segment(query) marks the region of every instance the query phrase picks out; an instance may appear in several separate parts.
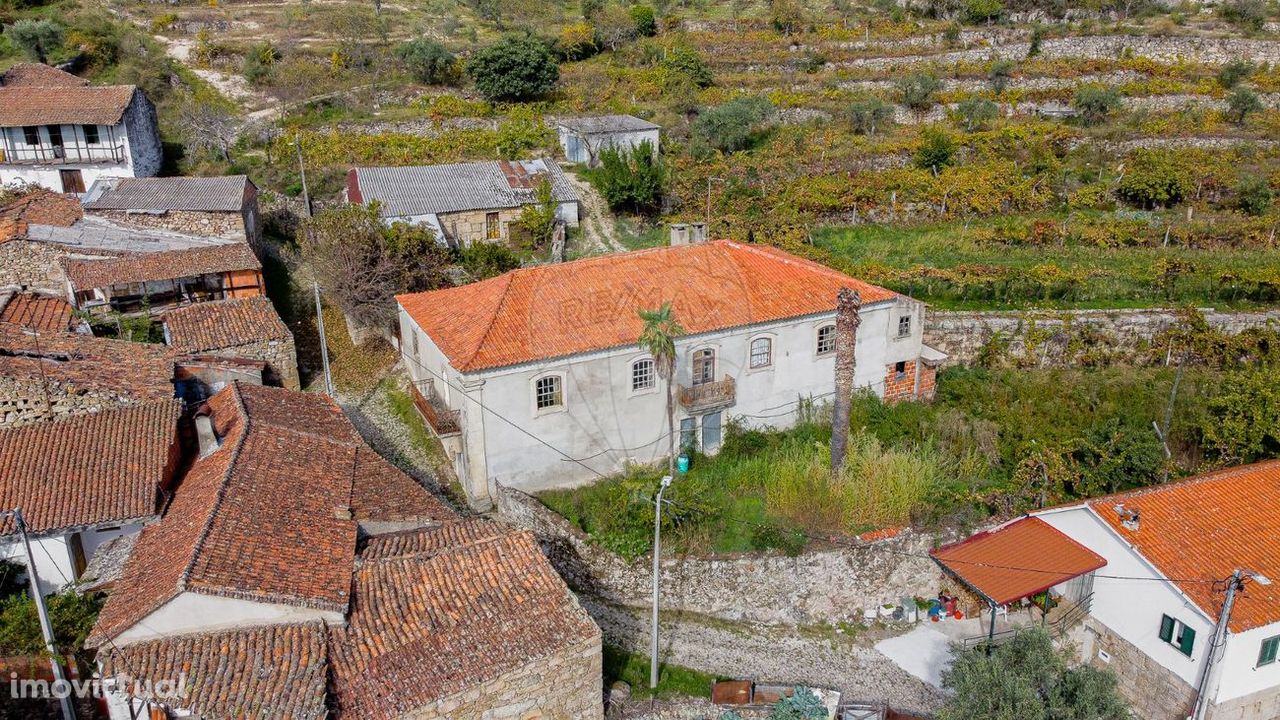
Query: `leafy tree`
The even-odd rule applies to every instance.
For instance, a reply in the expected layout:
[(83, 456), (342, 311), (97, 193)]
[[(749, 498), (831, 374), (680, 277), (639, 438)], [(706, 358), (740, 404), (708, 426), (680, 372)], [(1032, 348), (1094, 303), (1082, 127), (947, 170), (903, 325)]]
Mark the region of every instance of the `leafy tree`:
[(527, 101), (547, 94), (554, 88), (559, 78), (559, 69), (546, 44), (535, 38), (526, 36), (509, 36), (476, 52), (467, 64), (467, 70), (482, 95), (490, 101)]
[(1218, 6), (1218, 11), (1223, 19), (1251, 30), (1260, 30), (1267, 20), (1268, 12), (1265, 0), (1229, 0)]
[(685, 334), (685, 330), (676, 318), (670, 302), (665, 302), (657, 310), (638, 310), (638, 314), (643, 323), (643, 328), (637, 343), (641, 349), (648, 352), (654, 360), (658, 376), (664, 379), (666, 384), (666, 407), (669, 445), (668, 474), (674, 477), (677, 435), (674, 422), (675, 408), (673, 383), (676, 359), (675, 339)]
[(446, 84), (453, 79), (456, 60), (452, 53), (440, 43), (428, 38), (418, 38), (401, 43), (395, 50), (396, 56), (404, 63), (416, 80), (426, 84)]
[(1227, 100), (1228, 104), (1227, 117), (1232, 123), (1243, 126), (1249, 114), (1260, 112), (1264, 109), (1263, 105), (1256, 92), (1244, 85), (1239, 85), (1229, 93)]
[(1237, 205), (1241, 210), (1250, 215), (1257, 216), (1265, 214), (1270, 208), (1274, 199), (1274, 192), (1266, 179), (1261, 177), (1250, 177), (1242, 180), (1236, 187)]
[(528, 234), (532, 249), (544, 248), (552, 239), (558, 219), (557, 215), (558, 203), (555, 198), (551, 181), (545, 177), (540, 177), (535, 187), (535, 202), (524, 206), (522, 210), (519, 223), (522, 230)]
[(959, 103), (955, 111), (955, 116), (958, 120), (960, 125), (968, 132), (985, 129), (989, 123), (999, 115), (999, 107), (993, 101), (978, 97), (969, 97)]
[(606, 147), (600, 154), (600, 166), (591, 172), (590, 177), (612, 209), (628, 209), (638, 211), (650, 211), (659, 207), (667, 175), (667, 169), (660, 156), (655, 157), (654, 149), (647, 140), (632, 149)]
[(1180, 201), (1191, 189), (1193, 184), (1190, 171), (1182, 160), (1173, 153), (1165, 149), (1144, 149), (1136, 150), (1130, 154), (1125, 172), (1118, 184), (1118, 192), (1123, 197), (1146, 207), (1165, 206)]
[(1218, 386), (1220, 392), (1208, 402), (1208, 412), (1200, 424), (1207, 445), (1213, 448), (1221, 459), (1227, 462), (1243, 462), (1280, 454), (1280, 366), (1265, 365), (1234, 372)]
[(589, 21), (593, 19), (596, 14), (604, 8), (605, 4), (605, 0), (581, 0), (580, 5), (580, 13), (582, 18)]
[(1117, 691), (1115, 675), (1088, 665), (1069, 667), (1068, 658), (1055, 649), (1048, 633), (1040, 628), (1029, 628), (995, 649), (989, 656), (982, 646), (958, 653), (950, 668), (943, 673), (943, 686), (954, 693), (937, 715), (938, 720), (972, 720), (979, 718), (994, 720), (1127, 720), (1130, 711)]
[(1114, 88), (1091, 84), (1079, 86), (1075, 91), (1072, 101), (1073, 108), (1079, 113), (1082, 123), (1088, 126), (1098, 125), (1108, 119), (1121, 105), (1121, 100), (1118, 92)]
[(768, 0), (768, 19), (776, 31), (784, 35), (790, 35), (802, 32), (808, 23), (804, 7), (796, 0)]
[(16, 48), (33, 61), (46, 64), (49, 53), (61, 47), (64, 41), (65, 27), (48, 19), (22, 19), (12, 23), (4, 31), (4, 36)]
[[(99, 594), (81, 595), (70, 590), (46, 598), (56, 649), (62, 655), (82, 652), (84, 641), (95, 623), (103, 602), (103, 596)], [(7, 656), (45, 656), (47, 653), (35, 605), (28, 592), (20, 592), (0, 600), (0, 652)]]
[(630, 13), (624, 8), (619, 5), (611, 4), (594, 14), (592, 20), (595, 30), (596, 41), (599, 46), (615, 52), (625, 42), (635, 39), (637, 35), (636, 27)]
[(725, 152), (732, 152), (744, 149), (749, 146), (755, 137), (760, 125), (774, 113), (775, 108), (766, 98), (751, 96), (737, 98), (707, 110), (699, 115), (693, 126), (693, 132), (695, 139), (709, 147)]
[(708, 87), (714, 83), (714, 78), (709, 68), (698, 52), (689, 46), (677, 45), (667, 50), (665, 55), (660, 62), (660, 67), (671, 73), (688, 78), (696, 87), (702, 88)]
[(853, 131), (858, 134), (871, 135), (888, 126), (894, 122), (895, 112), (894, 106), (880, 99), (871, 99), (852, 103), (849, 108), (848, 115)]
[(572, 61), (585, 59), (597, 53), (595, 28), (589, 23), (584, 21), (564, 26), (556, 40), (557, 55), (563, 60)]
[(924, 72), (915, 72), (899, 79), (896, 83), (900, 98), (902, 103), (914, 111), (920, 112), (930, 109), (936, 102), (936, 97), (942, 86), (942, 82), (935, 75)]
[(1012, 60), (998, 60), (993, 62), (988, 75), (988, 79), (993, 92), (998, 94), (1003, 93), (1008, 86), (1012, 79), (1013, 73), (1017, 66)]
[(460, 264), (474, 279), (479, 280), (491, 278), (520, 267), (520, 261), (518, 257), (509, 247), (500, 243), (476, 242), (469, 245), (460, 252)]
[(965, 7), (966, 18), (972, 23), (989, 23), (998, 18), (1004, 10), (1004, 6), (1001, 0), (968, 0)]
[(1219, 71), (1216, 77), (1219, 84), (1225, 89), (1232, 89), (1251, 76), (1255, 69), (1252, 63), (1242, 60), (1233, 60), (1222, 67)]
[(1117, 492), (1153, 484), (1160, 481), (1165, 465), (1163, 447), (1150, 426), (1135, 423), (1123, 424), (1119, 418), (1112, 418), (1087, 429), (1080, 448), (1073, 455), (1080, 467), (1083, 487), (1076, 488), (1077, 495), (1084, 497)]
[(637, 35), (644, 37), (651, 37), (657, 34), (657, 23), (655, 10), (652, 6), (641, 4), (631, 6), (630, 13)]
[(1037, 25), (1032, 29), (1027, 55), (1028, 58), (1036, 57), (1041, 53), (1044, 36), (1044, 31), (1041, 26)]
[(954, 138), (945, 129), (934, 126), (923, 128), (921, 133), (923, 142), (914, 155), (913, 160), (916, 167), (931, 170), (936, 173), (944, 167), (951, 165), (955, 161), (956, 146)]

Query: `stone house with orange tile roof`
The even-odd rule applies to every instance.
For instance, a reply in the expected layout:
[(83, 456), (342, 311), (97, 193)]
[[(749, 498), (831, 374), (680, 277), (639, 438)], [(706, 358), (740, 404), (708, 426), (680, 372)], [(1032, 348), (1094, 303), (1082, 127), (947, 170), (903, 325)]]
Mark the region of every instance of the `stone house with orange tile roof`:
[(492, 502), (495, 483), (527, 491), (581, 484), (621, 469), (629, 462), (652, 463), (667, 455), (666, 391), (653, 361), (637, 344), (643, 324), (636, 312), (670, 303), (686, 334), (676, 340), (677, 419), (680, 445), (714, 453), (730, 420), (752, 427), (786, 427), (800, 418), (807, 401), (828, 402), (833, 397), (836, 293), (845, 286), (860, 291), (863, 302), (856, 346), (856, 384), (890, 400), (932, 396), (936, 365), (945, 357), (922, 344), (922, 303), (771, 247), (719, 241), (618, 254), (521, 269), (479, 283), (398, 297), (401, 351), (413, 379), (418, 407), (442, 439), (471, 501), (480, 508)]

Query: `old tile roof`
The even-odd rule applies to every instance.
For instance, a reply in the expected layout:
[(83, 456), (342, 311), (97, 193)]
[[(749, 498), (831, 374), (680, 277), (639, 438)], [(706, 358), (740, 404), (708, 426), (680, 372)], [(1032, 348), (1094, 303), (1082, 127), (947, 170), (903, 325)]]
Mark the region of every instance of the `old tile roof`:
[(348, 199), (354, 203), (378, 202), (381, 217), (413, 216), (486, 209), (516, 208), (536, 201), (536, 178), (544, 173), (551, 183), (554, 199), (559, 202), (576, 202), (579, 198), (562, 171), (553, 161), (508, 161), (405, 167), (373, 167), (352, 169), (348, 176)]
[[(175, 399), (138, 405), (0, 431), (0, 508), (20, 507), (33, 534), (51, 533), (105, 524), (116, 524), (150, 518), (158, 514), (162, 488), (169, 486), (178, 456), (178, 422), (183, 405)], [(15, 531), (7, 522), (1, 530), (6, 533)]]
[(88, 85), (88, 80), (82, 78), (51, 66), (39, 63), (17, 63), (0, 74), (0, 86), (83, 86)]
[(326, 633), (322, 621), (248, 628), (216, 633), (165, 638), (101, 651), (98, 656), (103, 668), (103, 678), (159, 679), (184, 677), (185, 697), (170, 699), (165, 703), (199, 718), (230, 718), (260, 720), (307, 720), (327, 717), (325, 705), (327, 660)]
[[(1216, 471), (1181, 481), (1089, 501), (1089, 508), (1175, 584), (1211, 618), (1220, 611), (1221, 596), (1209, 581), (1226, 579), (1237, 567), (1262, 574), (1272, 581), (1270, 585), (1251, 582), (1247, 592), (1237, 596), (1230, 623), (1230, 631), (1238, 633), (1280, 621), (1280, 543), (1277, 539), (1277, 520), (1280, 516), (1280, 461), (1268, 461)], [(1117, 506), (1138, 514), (1137, 529), (1126, 527)]]
[(198, 303), (166, 312), (163, 319), (170, 345), (192, 352), (197, 352), (236, 347), (257, 342), (291, 339), (292, 335), (276, 311), (268, 297), (257, 297)]
[(154, 177), (140, 178), (128, 177), (99, 179), (89, 190), (84, 203), (85, 208), (91, 210), (129, 210), (159, 212), (177, 210), (207, 212), (238, 212), (242, 210), (250, 181), (246, 175), (212, 177)]
[(70, 227), (84, 215), (80, 202), (75, 196), (58, 193), (42, 188), (38, 188), (26, 193), (0, 208), (0, 218), (16, 220), (30, 224)]
[(19, 127), (33, 125), (76, 124), (92, 124), (112, 126), (119, 124), (125, 111), (138, 91), (135, 86), (102, 86), (46, 85), (42, 86), (0, 86), (0, 127)]
[(585, 117), (563, 118), (557, 120), (558, 124), (581, 134), (594, 134), (624, 132), (636, 132), (660, 129), (660, 125), (629, 115), (606, 115)]
[(1106, 566), (1106, 560), (1039, 518), (1031, 517), (1021, 519), (993, 530), (979, 533), (959, 542), (943, 546), (930, 552), (935, 560), (989, 600), (999, 605), (1004, 605), (1036, 594), (1070, 579)]
[(0, 323), (9, 323), (40, 332), (65, 333), (73, 330), (73, 308), (64, 298), (29, 292), (19, 292), (8, 295), (0, 295)]
[(156, 281), (248, 270), (261, 270), (261, 264), (247, 244), (242, 242), (229, 242), (215, 245), (178, 250), (171, 250), (102, 259), (66, 258), (63, 263), (67, 277), (78, 290), (107, 287), (114, 284)]
[(85, 568), (77, 582), (77, 590), (82, 593), (108, 591), (123, 575), (124, 567), (131, 555), (138, 536), (138, 532), (120, 535), (105, 542), (97, 547), (88, 561)]
[(103, 610), (89, 641), (92, 646), (113, 639), (183, 591), (340, 612), (347, 610), (358, 522), (417, 519), (425, 523), (453, 517), (452, 511), (365, 446), (336, 403), (322, 395), (233, 383), (208, 401), (209, 413), (221, 442), (218, 449), (193, 463), (163, 520), (143, 531), (133, 557), (118, 587)]
[(491, 279), (454, 288), (396, 296), (399, 303), (440, 348), (456, 370), (469, 372), (636, 344), (643, 325), (636, 312), (671, 302), (676, 316), (689, 335), (834, 311), (836, 294), (843, 285), (858, 290), (866, 304), (894, 299), (897, 294), (771, 247), (716, 240), (712, 243), (629, 252), (516, 270)]
[(93, 390), (109, 394), (123, 403), (173, 398), (174, 359), (171, 350), (161, 346), (68, 333), (60, 334), (42, 333), (37, 337), (20, 326), (0, 323), (0, 375), (67, 391)]
[(354, 599), (347, 626), (329, 628), (332, 705), (340, 717), (398, 718), (440, 699), (486, 682), (553, 653), (599, 637), (599, 631), (542, 554), (533, 535), (478, 520), (370, 539), (355, 573)]

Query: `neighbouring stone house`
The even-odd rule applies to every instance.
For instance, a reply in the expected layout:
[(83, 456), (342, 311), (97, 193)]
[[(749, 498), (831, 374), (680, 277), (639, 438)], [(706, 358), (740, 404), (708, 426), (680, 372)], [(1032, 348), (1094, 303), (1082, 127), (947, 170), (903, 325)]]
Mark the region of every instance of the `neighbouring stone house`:
[(660, 150), (661, 126), (629, 115), (610, 115), (589, 117), (564, 118), (557, 121), (556, 126), (560, 144), (566, 158), (569, 162), (585, 164), (592, 167), (597, 165), (602, 151), (611, 148), (629, 152), (647, 141), (656, 157)]
[(414, 381), (416, 403), (443, 441), (470, 499), (479, 507), (491, 503), (494, 483), (527, 491), (578, 484), (621, 470), (629, 462), (652, 463), (667, 455), (665, 394), (653, 359), (637, 345), (643, 324), (636, 311), (669, 303), (687, 333), (676, 340), (677, 421), (681, 446), (715, 452), (727, 423), (735, 420), (752, 427), (785, 427), (798, 421), (808, 400), (825, 403), (833, 396), (836, 293), (844, 286), (860, 291), (863, 302), (856, 346), (856, 384), (890, 400), (931, 396), (940, 355), (921, 342), (922, 303), (770, 247), (720, 241), (618, 254), (517, 270), (492, 279), (455, 288), (398, 296), (401, 350)]
[[(137, 532), (145, 524), (157, 518), (163, 502), (173, 488), (180, 452), (178, 425), (183, 406), (178, 400), (166, 399), (14, 428), (0, 429), (0, 508), (23, 508), (42, 592), (51, 593), (76, 583), (96, 548), (116, 538)], [(0, 557), (25, 564), (25, 556), (12, 519), (0, 522)]]
[(89, 214), (107, 218), (126, 226), (161, 229), (192, 235), (241, 238), (256, 246), (262, 237), (259, 222), (258, 188), (246, 175), (213, 177), (192, 177), (102, 178), (93, 183), (84, 198), (84, 210)]
[[(941, 562), (995, 605), (1025, 592), (994, 597), (1015, 584), (1030, 592), (1048, 591), (1065, 602), (1079, 603), (1086, 611), (1081, 652), (1083, 661), (1113, 670), (1137, 717), (1166, 719), (1196, 717), (1211, 720), (1268, 720), (1280, 716), (1280, 544), (1276, 542), (1275, 519), (1280, 516), (1280, 460), (1224, 469), (1172, 483), (1040, 511), (939, 551)], [(1220, 643), (1216, 641), (1228, 580), (1237, 569), (1244, 572), (1244, 589), (1237, 594)], [(1036, 537), (1026, 534), (1034, 525)]]
[[(532, 534), (486, 520), (463, 520), (434, 496), (368, 448), (334, 401), (325, 396), (237, 384), (229, 385), (195, 412), (200, 449), (163, 518), (141, 532), (86, 644), (97, 649), (112, 719), (198, 717), (321, 718), (602, 717), (600, 632), (546, 560)], [(184, 684), (160, 696), (141, 693), (147, 682), (179, 677)]]
[(89, 86), (86, 80), (52, 68), (28, 65), (13, 68), (0, 77), (0, 184), (19, 181), (37, 184), (59, 192), (81, 194), (100, 177), (151, 177), (159, 171), (163, 155), (154, 106), (136, 86)]
[(356, 204), (377, 203), (381, 217), (388, 223), (401, 222), (429, 227), (440, 242), (456, 247), (465, 247), (474, 242), (510, 241), (512, 224), (519, 221), (523, 209), (537, 201), (536, 189), (543, 178), (550, 183), (559, 221), (570, 228), (579, 225), (579, 198), (561, 169), (553, 162), (539, 159), (530, 161), (502, 161), (429, 166), (352, 168), (347, 175), (346, 200)]
[(161, 312), (174, 307), (216, 300), (257, 297), (266, 293), (261, 264), (247, 243), (234, 241), (224, 243), (139, 254), (124, 254), (113, 257), (63, 257), (62, 264), (67, 282), (68, 295), (78, 309), (92, 313), (118, 312), (122, 313)]
[(294, 338), (267, 296), (201, 303), (169, 311), (163, 317), (165, 339), (170, 346), (187, 353), (260, 360), (267, 364), (266, 382), (295, 390), (300, 389)]

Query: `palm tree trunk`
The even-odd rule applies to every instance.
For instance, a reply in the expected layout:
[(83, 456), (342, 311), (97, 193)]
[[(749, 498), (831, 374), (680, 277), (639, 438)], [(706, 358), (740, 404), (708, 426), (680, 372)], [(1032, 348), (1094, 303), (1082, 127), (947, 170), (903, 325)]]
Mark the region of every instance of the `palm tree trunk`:
[(847, 288), (841, 288), (837, 297), (835, 352), (835, 395), (832, 420), (831, 461), (833, 474), (839, 473), (844, 465), (847, 453), (852, 394), (854, 388), (856, 335), (860, 320), (861, 297), (858, 292)]

